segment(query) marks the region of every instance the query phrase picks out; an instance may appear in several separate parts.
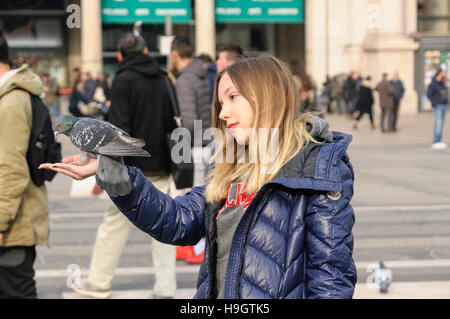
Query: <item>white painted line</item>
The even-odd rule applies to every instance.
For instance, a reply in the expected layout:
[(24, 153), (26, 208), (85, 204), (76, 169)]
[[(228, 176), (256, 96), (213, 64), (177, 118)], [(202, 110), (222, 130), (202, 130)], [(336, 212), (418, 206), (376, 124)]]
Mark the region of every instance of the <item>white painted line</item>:
[[(137, 275), (151, 275), (155, 273), (154, 268), (152, 267), (125, 267), (123, 268), (117, 268), (115, 274), (116, 276)], [(43, 269), (35, 271), (35, 279), (46, 278), (64, 278), (68, 277), (71, 273), (65, 269)], [(176, 273), (193, 274), (198, 274), (201, 266), (193, 265), (191, 266), (176, 266)], [(81, 276), (87, 276), (89, 273), (89, 269), (81, 269)]]
[[(450, 210), (450, 204), (444, 204), (440, 205), (409, 205), (387, 206), (353, 206), (354, 211), (358, 213), (361, 212), (371, 212), (394, 211), (398, 212), (421, 211), (433, 211)], [(102, 218), (106, 212), (96, 212), (76, 213), (68, 212), (66, 213), (49, 213), (50, 219), (59, 219), (82, 218)]]
[(365, 283), (356, 284), (355, 291), (353, 298), (358, 299), (450, 299), (450, 281), (429, 281), (407, 282), (396, 282), (394, 277), (394, 282), (389, 286), (388, 293), (384, 294), (379, 293), (379, 289), (371, 287)]
[[(370, 287), (365, 283), (356, 284), (353, 299), (426, 299), (430, 298), (435, 299), (450, 299), (450, 281), (430, 281), (408, 282), (394, 282), (389, 286), (388, 293), (382, 295), (377, 288)], [(111, 299), (149, 299), (153, 294), (153, 290), (113, 290), (112, 292)], [(175, 293), (175, 299), (192, 299), (196, 292), (196, 288), (186, 288), (182, 289), (177, 289)], [(61, 296), (65, 299), (90, 299), (92, 298), (82, 296), (74, 292), (63, 292)]]
[[(153, 294), (153, 290), (112, 290), (112, 294), (110, 299), (147, 299), (151, 298)], [(176, 289), (174, 298), (178, 299), (192, 299), (196, 292), (196, 288), (186, 288), (184, 289)], [(93, 299), (91, 298), (82, 296), (75, 292), (63, 292), (61, 296), (65, 299)]]
[[(444, 267), (450, 267), (450, 259), (431, 259), (427, 260), (406, 260), (384, 261), (385, 266), (392, 269), (399, 268), (421, 268)], [(154, 267), (125, 267), (116, 269), (116, 276), (150, 275), (154, 274)], [(47, 278), (65, 278), (69, 276), (69, 272), (65, 269), (42, 269), (40, 270), (36, 270), (35, 279)], [(188, 265), (186, 266), (176, 266), (176, 273), (191, 274), (199, 274), (200, 265)], [(368, 266), (374, 267), (379, 265), (379, 261), (365, 261), (363, 262), (356, 262), (356, 268), (362, 270), (367, 270)], [(86, 277), (89, 273), (89, 269), (81, 269), (81, 275)]]
[(413, 211), (424, 211), (422, 210), (429, 211), (450, 210), (450, 204), (444, 204), (442, 205), (409, 205), (387, 206), (354, 206), (353, 208), (355, 212), (371, 212), (392, 211), (406, 212)]
[(65, 213), (50, 213), (49, 215), (50, 219), (58, 219), (77, 218), (101, 218), (104, 216), (105, 212), (100, 212), (80, 213), (74, 213), (69, 212)]
[[(440, 267), (450, 267), (450, 259), (428, 259), (424, 260), (405, 260), (387, 261), (383, 261), (386, 267), (391, 268), (417, 268)], [(367, 269), (367, 267), (374, 265), (378, 265), (380, 261), (368, 261), (366, 262), (357, 262), (355, 266), (359, 269)]]

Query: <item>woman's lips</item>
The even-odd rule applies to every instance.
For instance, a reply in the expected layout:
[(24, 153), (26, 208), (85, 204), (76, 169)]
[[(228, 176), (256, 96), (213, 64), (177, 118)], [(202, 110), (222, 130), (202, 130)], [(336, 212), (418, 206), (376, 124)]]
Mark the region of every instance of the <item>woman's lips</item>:
[(239, 123), (235, 123), (233, 124), (227, 125), (227, 128), (230, 129), (235, 128), (238, 124)]

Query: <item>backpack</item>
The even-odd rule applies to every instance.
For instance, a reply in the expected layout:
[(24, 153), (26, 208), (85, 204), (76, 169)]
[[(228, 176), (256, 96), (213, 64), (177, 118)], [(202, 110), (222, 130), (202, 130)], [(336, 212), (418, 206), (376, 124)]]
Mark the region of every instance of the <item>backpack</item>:
[(38, 169), (39, 165), (45, 163), (53, 163), (60, 162), (62, 158), (61, 149), (61, 144), (55, 141), (49, 110), (42, 100), (37, 96), (27, 92), (30, 96), (32, 112), (32, 124), (31, 133), (28, 150), (26, 156), (31, 179), (36, 186), (42, 186), (45, 181), (51, 181), (57, 173), (53, 171), (42, 169)]

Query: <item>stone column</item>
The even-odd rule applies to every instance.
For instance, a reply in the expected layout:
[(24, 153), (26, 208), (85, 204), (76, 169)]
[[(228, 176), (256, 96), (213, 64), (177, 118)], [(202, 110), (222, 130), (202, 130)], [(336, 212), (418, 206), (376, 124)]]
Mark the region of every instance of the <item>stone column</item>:
[(325, 11), (327, 0), (305, 0), (305, 64), (307, 72), (312, 76), (317, 85), (321, 85), (326, 76), (327, 70), (327, 61), (328, 57), (327, 46), (328, 37), (327, 30), (326, 11)]
[(215, 43), (215, 6), (214, 1), (208, 0), (195, 0), (195, 54), (197, 55), (206, 53), (210, 55), (214, 61), (216, 56), (215, 48), (216, 44)]
[(81, 42), (81, 65), (82, 71), (89, 71), (93, 77), (96, 77), (98, 73), (102, 71), (103, 62), (102, 59), (102, 33), (101, 10), (101, 0), (81, 0)]
[[(406, 34), (411, 32), (406, 21), (404, 12), (407, 8), (410, 10), (416, 10), (413, 6), (407, 6), (406, 0), (379, 0), (377, 1), (372, 1), (371, 5), (378, 6), (379, 18), (379, 24), (367, 29), (363, 45), (363, 49), (365, 54), (363, 73), (372, 76), (374, 85), (381, 80), (382, 73), (387, 72), (391, 78), (393, 72), (398, 71), (405, 88), (405, 94), (402, 100), (400, 110), (401, 114), (416, 114), (418, 111), (418, 97), (417, 93), (414, 89), (414, 51), (418, 49), (419, 45), (411, 38)], [(378, 110), (378, 105), (374, 108)]]

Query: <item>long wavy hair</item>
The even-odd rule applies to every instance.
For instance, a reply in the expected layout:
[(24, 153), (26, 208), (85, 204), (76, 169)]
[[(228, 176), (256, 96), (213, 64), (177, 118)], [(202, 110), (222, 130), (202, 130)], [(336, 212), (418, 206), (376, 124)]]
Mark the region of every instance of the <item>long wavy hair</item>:
[[(214, 140), (218, 146), (212, 158), (215, 164), (214, 168), (207, 177), (207, 183), (205, 194), (207, 202), (218, 202), (226, 198), (230, 184), (238, 182), (247, 184), (247, 192), (252, 193), (257, 192), (263, 185), (272, 180), (286, 163), (290, 160), (305, 146), (310, 142), (318, 142), (307, 132), (306, 123), (312, 114), (300, 114), (300, 102), (293, 78), (288, 66), (276, 58), (267, 56), (241, 60), (228, 67), (217, 75), (214, 91), (211, 125), (216, 134), (213, 133)], [(253, 112), (252, 129), (258, 130), (264, 127), (269, 135), (266, 141), (272, 141), (273, 137), (271, 128), (275, 128), (277, 132), (277, 149), (276, 160), (271, 163), (271, 169), (267, 170), (261, 162), (239, 161), (239, 146), (226, 128), (226, 123), (219, 118), (221, 107), (218, 96), (218, 85), (224, 73), (228, 74), (239, 93), (249, 102)], [(259, 142), (244, 147), (245, 159), (256, 149), (266, 148), (270, 154), (273, 150), (273, 144), (263, 145)], [(233, 161), (223, 161), (229, 151), (229, 143), (232, 143), (233, 155)]]

